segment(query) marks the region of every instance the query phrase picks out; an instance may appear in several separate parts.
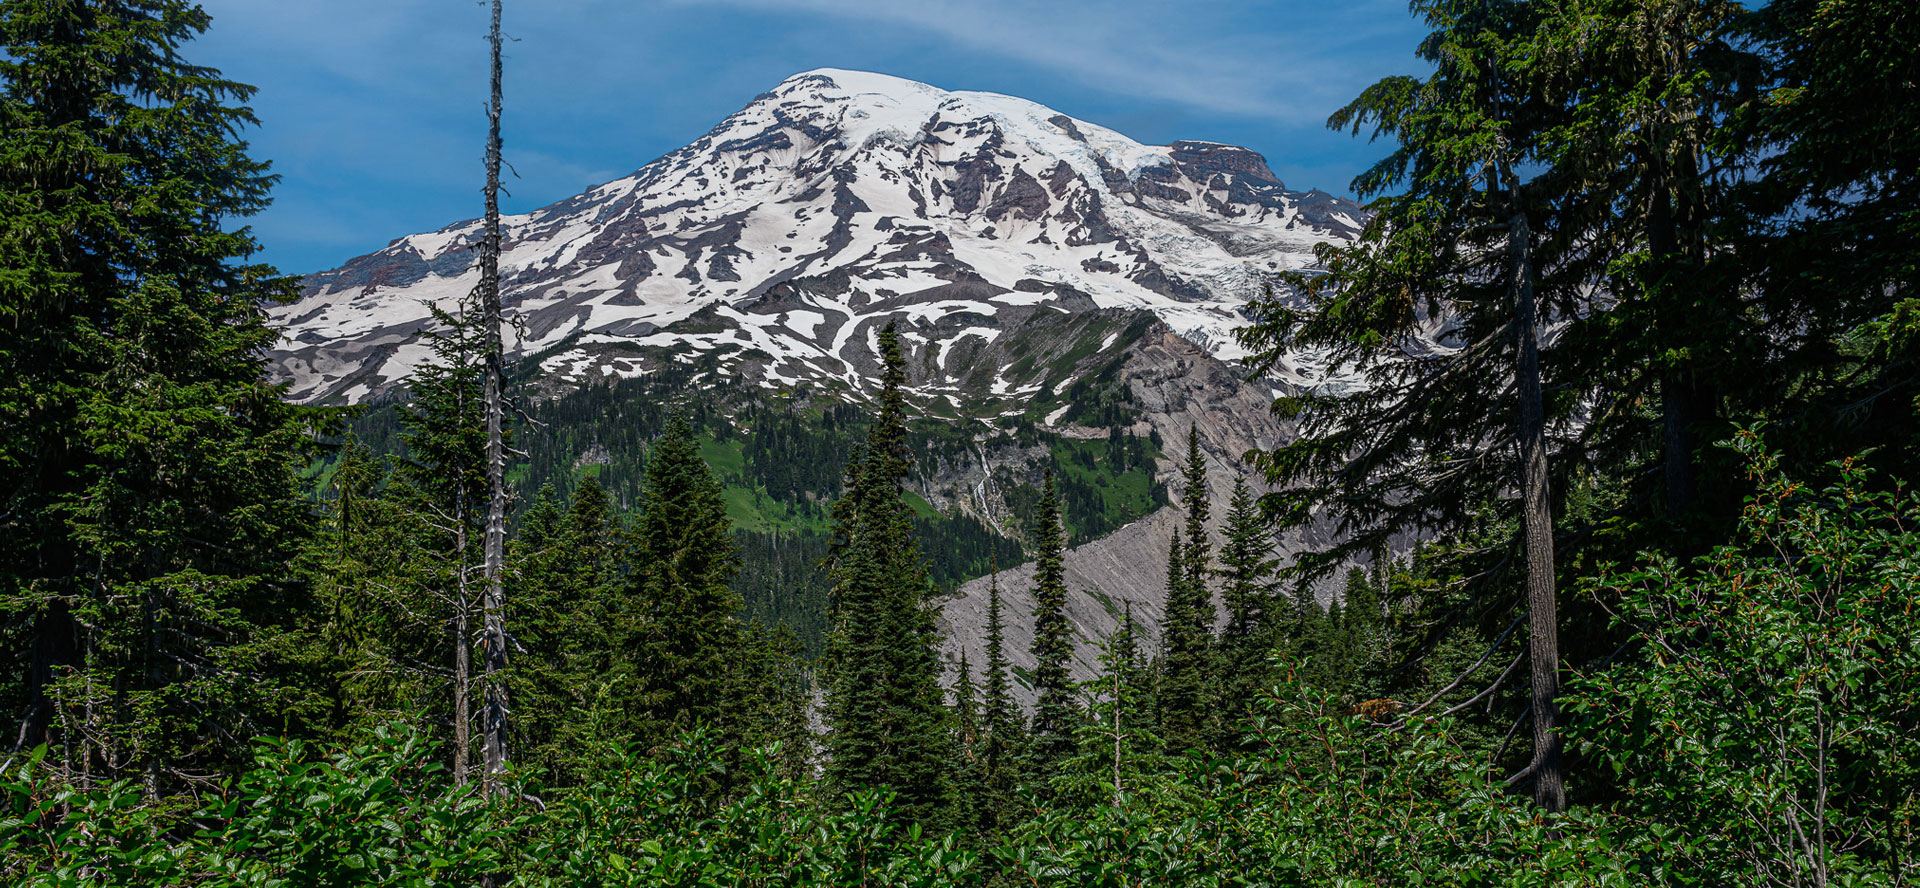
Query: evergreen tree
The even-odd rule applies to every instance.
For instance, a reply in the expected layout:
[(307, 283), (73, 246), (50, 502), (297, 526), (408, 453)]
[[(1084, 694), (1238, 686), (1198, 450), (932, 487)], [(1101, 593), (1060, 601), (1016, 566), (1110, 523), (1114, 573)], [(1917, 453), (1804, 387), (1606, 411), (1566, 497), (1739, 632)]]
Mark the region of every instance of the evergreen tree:
[(1182, 470), (1183, 496), (1185, 511), (1185, 534), (1184, 567), (1189, 590), (1206, 615), (1207, 632), (1211, 636), (1214, 608), (1210, 587), (1212, 578), (1210, 534), (1207, 527), (1211, 512), (1210, 495), (1206, 477), (1207, 464), (1195, 423), (1190, 425), (1187, 441), (1188, 455)]
[(637, 695), (636, 659), (618, 620), (629, 617), (622, 587), (628, 572), (626, 530), (597, 481), (590, 475), (581, 479), (568, 506), (562, 511), (551, 486), (544, 487), (522, 518), (512, 554), (517, 569), (508, 599), (511, 624), (523, 627), (514, 635), (524, 653), (511, 675), (510, 691), (517, 707), (512, 736), (522, 770), (547, 786), (575, 786), (591, 778), (595, 755), (633, 740), (632, 725), (621, 716)]
[(1340, 599), (1341, 607), (1329, 619), (1329, 630), (1336, 640), (1332, 660), (1341, 677), (1341, 689), (1357, 700), (1380, 698), (1386, 691), (1376, 672), (1386, 667), (1391, 652), (1386, 615), (1383, 608), (1384, 588), (1358, 566), (1348, 571)]
[(959, 744), (967, 758), (973, 759), (981, 738), (978, 693), (967, 654), (963, 648), (956, 666), (956, 677), (953, 687), (953, 707)]
[(1755, 388), (1733, 402), (1744, 414), (1761, 413), (1771, 420), (1766, 440), (1809, 467), (1867, 452), (1888, 478), (1920, 476), (1920, 414), (1915, 395), (1920, 373), (1920, 172), (1920, 143), (1906, 136), (1920, 128), (1920, 21), (1903, 4), (1773, 0), (1757, 7), (1746, 22), (1774, 65), (1765, 103), (1746, 107), (1734, 120), (1744, 125), (1761, 174), (1750, 188), (1731, 195), (1758, 203), (1750, 209), (1774, 224), (1742, 226), (1760, 237), (1739, 245), (1755, 278), (1743, 297), (1759, 296), (1767, 317), (1782, 319), (1765, 341), (1783, 349), (1780, 367), (1721, 375)]
[(1346, 681), (1350, 680), (1353, 657), (1343, 643), (1341, 605), (1336, 598), (1322, 608), (1313, 602), (1305, 610), (1298, 634), (1289, 646), (1289, 654), (1297, 665), (1298, 677), (1309, 686), (1329, 692), (1344, 693)]
[(554, 486), (550, 482), (541, 487), (520, 519), (516, 542), (528, 551), (522, 561), (523, 576), (537, 576), (543, 572), (532, 554), (547, 551), (554, 546), (562, 534), (562, 525), (566, 511)]
[[(1360, 368), (1371, 384), (1349, 395), (1320, 390), (1276, 403), (1282, 414), (1306, 417), (1300, 438), (1255, 459), (1275, 488), (1268, 506), (1289, 527), (1302, 527), (1327, 506), (1344, 539), (1322, 551), (1302, 554), (1292, 569), (1302, 588), (1359, 556), (1383, 550), (1398, 534), (1442, 528), (1461, 532), (1483, 519), (1488, 502), (1519, 519), (1505, 544), (1471, 550), (1463, 574), (1482, 579), (1504, 576), (1497, 566), (1509, 559), (1522, 563), (1525, 606), (1531, 620), (1535, 789), (1541, 806), (1556, 811), (1565, 803), (1555, 712), (1560, 658), (1548, 429), (1579, 425), (1576, 397), (1544, 402), (1542, 381), (1568, 346), (1545, 356), (1539, 344), (1540, 318), (1612, 315), (1594, 300), (1608, 255), (1574, 232), (1598, 213), (1579, 191), (1583, 169), (1545, 167), (1569, 121), (1565, 108), (1551, 99), (1535, 39), (1551, 4), (1421, 2), (1414, 11), (1434, 28), (1420, 52), (1437, 70), (1424, 80), (1402, 76), (1380, 80), (1328, 122), (1338, 128), (1372, 126), (1397, 140), (1397, 150), (1354, 181), (1375, 212), (1357, 243), (1320, 250), (1329, 273), (1291, 281), (1307, 295), (1304, 310), (1266, 303), (1246, 339), (1267, 367), (1286, 349), (1327, 347), (1334, 365)], [(1436, 316), (1452, 319), (1459, 348), (1417, 357), (1406, 348)], [(1566, 380), (1569, 389), (1593, 385), (1592, 373)]]
[(1028, 773), (1043, 781), (1073, 754), (1077, 716), (1068, 664), (1073, 652), (1065, 610), (1067, 596), (1063, 556), (1064, 540), (1059, 501), (1051, 471), (1045, 475), (1037, 520), (1033, 535), (1036, 557), (1032, 653), (1035, 663), (1033, 682), (1036, 698), (1031, 734), (1028, 740)]
[(241, 220), (265, 207), (272, 178), (237, 134), (255, 121), (245, 104), (254, 90), (186, 60), (182, 47), (208, 28), (208, 14), (187, 0), (75, 3), (64, 0), (5, 0), (0, 5), (0, 324), (0, 634), (5, 646), (4, 706), (23, 721), (8, 737), (53, 748), (49, 760), (74, 778), (139, 776), (148, 794), (163, 792), (182, 773), (205, 774), (228, 765), (256, 733), (300, 732), (324, 713), (282, 668), (290, 624), (311, 610), (305, 591), (284, 582), (295, 549), (312, 525), (291, 469), (304, 463), (314, 413), (287, 404), (266, 377), (263, 353), (278, 336), (262, 322), (262, 305), (291, 296), (295, 283), (248, 259), (258, 245)]
[(732, 665), (729, 682), (740, 702), (735, 741), (743, 748), (761, 748), (778, 744), (777, 772), (787, 779), (798, 780), (812, 777), (814, 737), (810, 724), (811, 681), (801, 657), (802, 649), (799, 640), (784, 626), (769, 628), (757, 620), (750, 620), (744, 632), (740, 655)]
[(897, 814), (907, 820), (937, 827), (951, 817), (952, 790), (948, 769), (953, 756), (948, 713), (939, 683), (938, 632), (930, 600), (933, 591), (903, 495), (913, 464), (908, 446), (905, 362), (896, 329), (890, 324), (879, 333), (883, 374), (876, 414), (865, 444), (848, 465), (845, 496), (834, 505), (835, 537), (828, 567), (835, 586), (830, 604), (834, 626), (828, 643), (827, 666), (831, 672), (826, 701), (826, 777), (837, 792), (886, 786), (898, 794)]
[(1206, 525), (1209, 513), (1205, 457), (1200, 448), (1196, 427), (1191, 426), (1188, 438), (1189, 455), (1183, 467), (1183, 498), (1186, 509), (1185, 539), (1177, 531), (1169, 553), (1167, 602), (1163, 617), (1157, 704), (1162, 737), (1171, 750), (1199, 749), (1209, 738), (1214, 681), (1210, 662), (1214, 606), (1208, 582), (1210, 572), (1210, 547)]
[[(1756, 300), (1731, 232), (1752, 226), (1739, 193), (1748, 174), (1740, 121), (1761, 98), (1757, 83), (1764, 64), (1748, 47), (1748, 13), (1735, 0), (1561, 0), (1543, 6), (1534, 33), (1510, 54), (1516, 75), (1553, 106), (1552, 125), (1538, 129), (1536, 158), (1555, 172), (1544, 183), (1568, 179), (1578, 185), (1557, 187), (1553, 237), (1610, 262), (1604, 285), (1614, 298), (1601, 315), (1570, 319), (1557, 347), (1569, 357), (1555, 382), (1596, 392), (1598, 404), (1582, 434), (1595, 457), (1660, 486), (1640, 492), (1662, 512), (1647, 530), (1668, 547), (1704, 548), (1703, 524), (1730, 522), (1744, 489), (1702, 474), (1713, 443), (1731, 431), (1720, 420), (1730, 396), (1757, 388), (1778, 397), (1772, 335), (1753, 335), (1783, 322)], [(1796, 319), (1776, 330), (1783, 342), (1797, 338)]]
[(1118, 625), (1103, 643), (1100, 658), (1101, 674), (1080, 684), (1087, 702), (1085, 716), (1078, 729), (1078, 754), (1051, 780), (1063, 803), (1086, 810), (1107, 806), (1122, 809), (1130, 797), (1153, 797), (1171, 769), (1153, 720), (1138, 643), (1138, 630), (1128, 607)]
[(1222, 594), (1228, 617), (1222, 636), (1223, 647), (1240, 648), (1257, 646), (1273, 625), (1284, 620), (1284, 613), (1275, 613), (1273, 578), (1279, 563), (1271, 557), (1273, 545), (1250, 489), (1242, 478), (1236, 478), (1223, 531), (1224, 542), (1221, 550), (1218, 576), (1222, 581)]
[(962, 649), (956, 667), (956, 675), (952, 688), (954, 746), (958, 756), (952, 767), (952, 776), (957, 800), (976, 815), (966, 817), (967, 825), (976, 826), (977, 811), (991, 802), (991, 795), (986, 779), (984, 755), (986, 742), (981, 718), (979, 692), (966, 651)]
[(1009, 676), (1010, 666), (1005, 654), (1004, 623), (1001, 594), (997, 570), (990, 576), (985, 644), (986, 662), (982, 684), (981, 729), (983, 736), (980, 755), (985, 798), (978, 808), (978, 827), (983, 834), (995, 835), (1010, 816), (1017, 775), (1016, 763), (1024, 748), (1021, 714), (1012, 696)]
[[(1121, 669), (1120, 682), (1141, 695), (1142, 705), (1150, 701), (1146, 695), (1151, 689), (1150, 673), (1144, 649), (1140, 642), (1141, 630), (1132, 613), (1132, 603), (1127, 601), (1124, 605), (1120, 627), (1116, 630), (1118, 635), (1110, 640), (1113, 650), (1111, 659), (1116, 668)], [(1137, 715), (1141, 720), (1150, 721), (1151, 710), (1144, 710)]]
[[(1265, 688), (1270, 671), (1267, 662), (1279, 642), (1295, 629), (1289, 608), (1276, 597), (1273, 577), (1279, 563), (1269, 556), (1274, 548), (1249, 487), (1237, 477), (1223, 530), (1219, 575), (1228, 619), (1215, 653), (1214, 673), (1218, 678), (1218, 712), (1238, 717)], [(1223, 748), (1238, 744), (1242, 718), (1224, 718), (1215, 744)]]
[[(457, 724), (453, 714), (461, 699), (452, 686), (456, 637), (448, 598), (456, 562), (449, 558), (450, 537), (443, 528), (421, 519), (428, 499), (387, 461), (349, 437), (328, 486), (320, 491), (322, 528), (303, 553), (298, 575), (312, 585), (324, 621), (313, 629), (325, 658), (314, 666), (317, 674), (328, 676), (325, 691), (333, 706), (327, 723), (351, 736), (371, 727), (401, 721), (432, 726), (431, 734), (451, 741)], [(456, 779), (464, 776), (462, 747), (449, 743)]]
[(486, 449), (480, 358), (485, 349), (477, 301), (468, 297), (452, 313), (436, 305), (430, 308), (437, 326), (422, 332), (434, 357), (418, 366), (408, 380), (413, 400), (400, 410), (401, 439), (409, 455), (398, 470), (404, 483), (399, 501), (435, 539), (416, 554), (438, 567), (424, 584), (388, 583), (365, 593), (389, 598), (385, 605), (405, 613), (441, 615), (447, 636), (446, 643), (388, 651), (386, 668), (402, 667), (409, 660), (445, 662), (448, 667), (453, 781), (463, 785), (471, 775), (469, 764), (472, 695), (471, 628), (477, 597), (475, 570), (485, 529)]
[(632, 648), (640, 674), (646, 735), (653, 743), (671, 739), (674, 734), (702, 724), (717, 727), (737, 742), (742, 734), (742, 689), (729, 686), (730, 667), (742, 648), (741, 602), (729, 584), (738, 568), (737, 550), (719, 483), (699, 454), (692, 430), (683, 416), (674, 416), (650, 454), (640, 516), (636, 523), (635, 571), (629, 582), (628, 597), (638, 611), (618, 618), (622, 626), (635, 633)]
[[(471, 777), (473, 674), (471, 655), (486, 490), (485, 453), (479, 358), (482, 347), (476, 302), (467, 298), (451, 311), (432, 305), (435, 326), (421, 332), (433, 354), (407, 381), (412, 398), (395, 411), (400, 458), (388, 466), (350, 442), (326, 492), (335, 508), (323, 511), (328, 538), (309, 554), (307, 567), (330, 618), (323, 632), (343, 674), (334, 688), (341, 724), (382, 723), (397, 719), (423, 721), (448, 744), (453, 782), (463, 784)], [(538, 525), (545, 517), (538, 509), (531, 519)]]

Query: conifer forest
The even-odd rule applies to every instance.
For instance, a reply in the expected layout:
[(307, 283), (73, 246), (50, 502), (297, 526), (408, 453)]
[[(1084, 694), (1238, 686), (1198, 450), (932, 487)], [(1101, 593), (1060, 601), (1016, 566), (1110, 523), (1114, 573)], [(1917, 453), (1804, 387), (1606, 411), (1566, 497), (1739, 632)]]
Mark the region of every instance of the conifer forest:
[[(731, 366), (770, 367), (783, 353), (757, 339), (739, 366), (680, 345), (734, 322), (719, 309), (644, 332), (678, 350), (645, 373), (556, 376), (556, 350), (532, 352), (511, 252), (530, 237), (500, 205), (514, 157), (516, 62), (501, 22), (541, 14), (526, 0), (447, 4), (468, 50), (489, 62), (488, 140), (446, 163), (471, 165), (473, 235), (451, 268), (472, 286), (431, 308), (404, 381), (361, 398), (296, 398), (274, 368), (283, 331), (268, 316), (313, 286), (256, 258), (278, 175), (253, 147), (250, 72), (205, 67), (196, 48), (223, 24), (191, 0), (0, 0), (0, 884), (24, 886), (1749, 886), (1879, 888), (1920, 885), (1920, 325), (1920, 5), (1894, 0), (1411, 0), (1424, 37), (1408, 70), (1369, 85), (1326, 120), (1368, 164), (1350, 187), (1365, 216), (1248, 298), (1233, 347), (1233, 382), (1282, 379), (1309, 354), (1340, 383), (1249, 387), (1287, 435), (1224, 451), (1205, 406), (1156, 403), (1121, 352), (1197, 347), (1087, 298), (1021, 320), (1038, 347), (976, 333), (893, 320), (841, 336), (857, 378), (774, 385)], [(1075, 553), (1158, 521), (1172, 541), (1137, 578), (1152, 608), (1077, 581)], [(1031, 386), (980, 383), (981, 413), (927, 381), (974, 356), (988, 372), (1074, 372)], [(1059, 177), (982, 209), (1006, 236), (1067, 187)], [(820, 191), (844, 219), (869, 207), (834, 173)], [(689, 275), (723, 282), (745, 253), (714, 250)], [(941, 298), (981, 299), (986, 283), (950, 273)], [(1089, 632), (1080, 605), (1098, 598), (1111, 631)], [(942, 610), (964, 594), (984, 603), (978, 622)], [(796, 223), (780, 242), (805, 254), (817, 229)], [(886, 250), (959, 250), (942, 236)]]

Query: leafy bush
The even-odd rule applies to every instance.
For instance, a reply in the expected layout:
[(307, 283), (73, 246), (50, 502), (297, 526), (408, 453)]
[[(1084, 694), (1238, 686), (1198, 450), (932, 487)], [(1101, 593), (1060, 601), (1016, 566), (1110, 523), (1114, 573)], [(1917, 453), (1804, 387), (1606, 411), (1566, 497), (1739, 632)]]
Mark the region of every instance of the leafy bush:
[(576, 886), (736, 886), (742, 888), (786, 886), (894, 886), (913, 888), (966, 884), (977, 857), (956, 847), (953, 837), (935, 840), (899, 828), (887, 814), (890, 795), (865, 792), (834, 806), (824, 805), (807, 784), (779, 776), (779, 750), (770, 748), (748, 757), (739, 791), (725, 795), (713, 791), (722, 781), (727, 759), (707, 735), (690, 736), (663, 765), (636, 756), (607, 782), (560, 800), (538, 822), (543, 838), (526, 856), (525, 883)]
[(795, 886), (891, 886), (921, 888), (966, 884), (978, 855), (958, 848), (953, 837), (936, 840), (899, 828), (887, 814), (889, 795), (869, 792), (830, 808), (811, 796), (810, 787), (778, 776), (778, 749), (751, 756), (737, 792), (721, 793), (728, 755), (708, 734), (691, 735), (664, 764), (635, 753), (604, 783), (556, 799), (542, 811), (486, 805), (472, 788), (448, 787), (434, 747), (411, 731), (380, 730), (371, 741), (318, 760), (300, 743), (263, 743), (254, 768), (186, 812), (148, 803), (134, 784), (120, 783), (79, 791), (57, 787), (36, 755), (0, 774), (6, 816), (0, 820), (0, 878), (24, 888), (95, 886), (408, 886), (472, 886), (491, 876), (500, 884), (584, 886)]
[(1627, 798), (1614, 809), (1640, 823), (1679, 872), (1717, 881), (1762, 885), (1908, 885), (1920, 877), (1920, 585), (1920, 503), (1905, 489), (1875, 490), (1857, 462), (1840, 463), (1837, 482), (1821, 492), (1780, 476), (1776, 461), (1750, 433), (1736, 440), (1763, 492), (1749, 504), (1743, 520), (1744, 545), (1720, 549), (1688, 570), (1661, 556), (1608, 580), (1603, 597), (1624, 602), (1618, 619), (1634, 629), (1645, 650), (1636, 661), (1591, 674), (1572, 686), (1575, 748), (1610, 768)]
[(408, 731), (386, 731), (324, 758), (299, 742), (261, 744), (252, 771), (195, 799), (153, 802), (131, 782), (71, 789), (37, 753), (0, 767), (0, 882), (25, 886), (418, 886), (496, 884), (576, 886), (823, 886), (1320, 886), (1911, 885), (1920, 877), (1920, 544), (1912, 534), (1920, 504), (1903, 490), (1876, 490), (1852, 463), (1822, 492), (1784, 479), (1751, 435), (1740, 441), (1763, 491), (1746, 512), (1746, 540), (1685, 568), (1659, 557), (1599, 582), (1641, 646), (1569, 684), (1572, 749), (1613, 775), (1613, 785), (1585, 787), (1590, 803), (1548, 818), (1517, 792), (1460, 724), (1436, 718), (1388, 732), (1327, 691), (1291, 680), (1264, 696), (1241, 753), (1217, 762), (1123, 744), (1125, 788), (1114, 801), (1111, 782), (1061, 794), (976, 852), (957, 836), (933, 837), (899, 826), (883, 791), (826, 800), (809, 777), (783, 776), (778, 749), (734, 756), (705, 733), (686, 737), (666, 755), (616, 755), (597, 784), (532, 805), (490, 806), (445, 779), (434, 747)]
[(303, 743), (270, 741), (260, 744), (254, 768), (186, 810), (149, 804), (136, 785), (123, 782), (81, 791), (58, 786), (35, 755), (0, 775), (7, 817), (0, 821), (0, 871), (11, 884), (41, 888), (80, 886), (412, 886), (471, 885), (506, 866), (506, 839), (519, 821), (507, 820), (468, 790), (449, 789), (429, 745), (413, 732), (381, 729), (366, 742), (321, 760)]

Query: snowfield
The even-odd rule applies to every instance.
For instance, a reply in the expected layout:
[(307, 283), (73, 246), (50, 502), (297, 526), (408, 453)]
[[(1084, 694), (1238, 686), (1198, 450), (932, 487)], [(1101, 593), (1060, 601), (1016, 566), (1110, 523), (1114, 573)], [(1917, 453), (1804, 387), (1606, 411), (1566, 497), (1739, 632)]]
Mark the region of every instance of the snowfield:
[[(1152, 147), (1021, 98), (947, 90), (880, 74), (822, 68), (790, 77), (689, 145), (622, 178), (532, 212), (504, 217), (503, 300), (520, 323), (508, 346), (516, 355), (541, 354), (549, 376), (571, 382), (644, 373), (667, 356), (645, 357), (647, 350), (720, 353), (769, 385), (837, 378), (861, 386), (872, 330), (891, 319), (923, 340), (943, 329), (993, 341), (1010, 309), (1128, 308), (1150, 310), (1180, 334), (1227, 360), (1243, 356), (1232, 334), (1245, 320), (1242, 309), (1276, 273), (1309, 266), (1315, 244), (1353, 237), (1365, 215), (1359, 205), (1318, 192), (1288, 191), (1254, 151), (1202, 141)], [(297, 400), (361, 400), (400, 382), (429, 352), (417, 338), (435, 304), (449, 309), (475, 286), (470, 247), (480, 239), (478, 220), (397, 239), (385, 249), (307, 278), (301, 299), (273, 309), (271, 320), (286, 331), (274, 364)], [(1310, 359), (1287, 362), (1311, 375)]]

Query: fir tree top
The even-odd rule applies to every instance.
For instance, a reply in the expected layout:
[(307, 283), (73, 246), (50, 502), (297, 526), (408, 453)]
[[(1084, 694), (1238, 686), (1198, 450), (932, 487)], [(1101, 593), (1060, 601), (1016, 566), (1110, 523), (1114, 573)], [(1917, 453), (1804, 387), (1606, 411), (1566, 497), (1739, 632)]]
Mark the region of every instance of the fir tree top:
[(1064, 571), (1064, 539), (1061, 523), (1061, 506), (1051, 470), (1046, 473), (1034, 533), (1036, 557), (1034, 584), (1034, 631), (1031, 651), (1035, 661), (1034, 680), (1036, 703), (1030, 748), (1032, 773), (1046, 774), (1073, 754), (1073, 690), (1068, 665), (1073, 650), (1065, 610), (1067, 594)]

